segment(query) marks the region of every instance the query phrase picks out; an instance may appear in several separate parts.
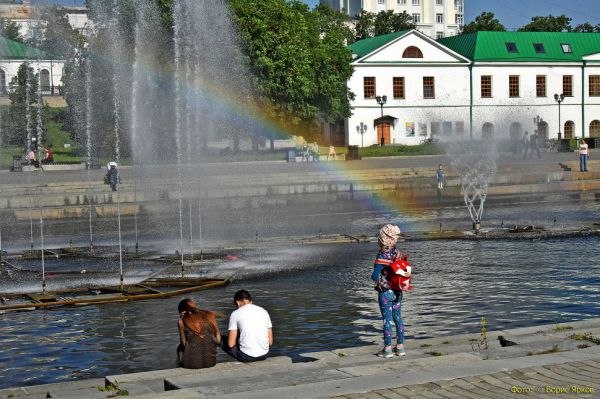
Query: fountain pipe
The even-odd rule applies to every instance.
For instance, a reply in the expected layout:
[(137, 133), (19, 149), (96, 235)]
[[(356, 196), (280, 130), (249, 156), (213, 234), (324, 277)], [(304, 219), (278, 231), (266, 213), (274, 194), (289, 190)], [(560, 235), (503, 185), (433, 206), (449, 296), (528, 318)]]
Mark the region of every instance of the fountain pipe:
[(190, 199), (189, 202), (189, 216), (190, 246), (190, 262), (193, 261), (194, 248), (193, 247), (193, 232), (192, 213), (192, 199)]
[(173, 37), (175, 57), (175, 72), (174, 76), (175, 90), (175, 124), (177, 155), (178, 187), (179, 191), (179, 219), (180, 241), (181, 271), (181, 277), (183, 278), (185, 274), (184, 264), (183, 239), (183, 209), (181, 165), (182, 161), (181, 134), (181, 122), (182, 117), (181, 112), (181, 51), (180, 44), (181, 38), (180, 25), (182, 13), (182, 7), (181, 0), (174, 0), (173, 4), (174, 12), (174, 22), (173, 27), (174, 33)]
[(117, 200), (118, 226), (119, 248), (119, 255), (120, 277), (120, 284), (119, 288), (122, 290), (124, 285), (123, 268), (122, 246), (121, 223), (120, 199), (120, 194), (121, 193), (117, 192)]
[(582, 64), (582, 91), (581, 89), (582, 97), (581, 101), (582, 121), (582, 138), (585, 138), (586, 125), (585, 114), (585, 70), (587, 62), (584, 60)]
[(138, 234), (138, 223), (137, 219), (138, 213), (137, 192), (137, 179), (135, 179), (134, 182), (134, 201), (136, 205), (134, 216), (135, 239), (135, 251), (137, 255), (139, 247)]
[(86, 85), (85, 89), (86, 101), (86, 127), (87, 167), (88, 189), (88, 195), (89, 199), (88, 203), (89, 207), (89, 227), (90, 249), (90, 253), (93, 249), (93, 226), (92, 221), (93, 209), (92, 205), (93, 197), (93, 193), (91, 183), (91, 179), (90, 170), (92, 166), (91, 157), (91, 124), (92, 120), (91, 117), (92, 111), (91, 88), (91, 54), (88, 54), (86, 61)]

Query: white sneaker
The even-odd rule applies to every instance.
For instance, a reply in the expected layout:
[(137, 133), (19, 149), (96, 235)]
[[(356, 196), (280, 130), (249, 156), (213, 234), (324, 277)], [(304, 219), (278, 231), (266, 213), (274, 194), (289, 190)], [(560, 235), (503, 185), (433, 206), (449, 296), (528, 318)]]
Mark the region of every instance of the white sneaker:
[(406, 354), (406, 353), (404, 349), (405, 348), (401, 348), (395, 347), (394, 350), (395, 355), (398, 356), (405, 356)]
[(385, 348), (379, 352), (378, 351), (377, 356), (385, 358), (390, 358), (394, 356), (394, 352), (393, 354), (392, 350), (385, 350)]

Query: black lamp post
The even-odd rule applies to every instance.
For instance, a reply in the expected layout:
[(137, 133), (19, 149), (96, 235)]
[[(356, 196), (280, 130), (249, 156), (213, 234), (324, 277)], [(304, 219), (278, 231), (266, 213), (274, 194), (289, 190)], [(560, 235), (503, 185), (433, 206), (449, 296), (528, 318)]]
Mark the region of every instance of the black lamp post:
[(561, 104), (564, 100), (565, 96), (561, 92), (560, 96), (559, 94), (554, 94), (554, 98), (557, 103), (558, 103), (559, 114), (559, 123), (558, 140), (561, 140), (562, 136), (561, 129)]
[(365, 134), (367, 130), (367, 125), (362, 122), (360, 122), (360, 124), (356, 126), (357, 133), (358, 132), (361, 136), (361, 147), (364, 147), (364, 141), (363, 139)]
[[(385, 95), (381, 96), (376, 96), (376, 100), (377, 102), (381, 107), (381, 117), (383, 117), (383, 107), (384, 105), (387, 101), (387, 96)], [(381, 131), (381, 146), (385, 146), (384, 130), (382, 126)]]

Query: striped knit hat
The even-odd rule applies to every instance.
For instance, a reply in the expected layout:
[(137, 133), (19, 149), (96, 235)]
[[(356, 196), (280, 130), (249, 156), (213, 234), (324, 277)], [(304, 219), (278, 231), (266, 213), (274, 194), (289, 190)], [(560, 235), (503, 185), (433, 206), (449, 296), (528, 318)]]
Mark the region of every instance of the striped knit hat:
[(400, 236), (401, 232), (400, 227), (390, 224), (386, 224), (388, 225), (383, 226), (379, 231), (378, 241), (381, 246), (388, 247), (394, 247)]

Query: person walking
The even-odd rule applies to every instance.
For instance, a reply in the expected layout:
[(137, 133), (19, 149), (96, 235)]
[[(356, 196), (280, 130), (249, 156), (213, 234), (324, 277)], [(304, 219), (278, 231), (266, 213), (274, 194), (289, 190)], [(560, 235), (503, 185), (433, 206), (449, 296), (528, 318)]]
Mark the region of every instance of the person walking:
[(589, 157), (589, 147), (585, 140), (581, 138), (578, 150), (580, 161), (580, 172), (586, 172), (588, 171), (587, 166), (587, 161)]
[(444, 188), (443, 186), (445, 177), (443, 169), (441, 164), (440, 164), (437, 171), (436, 172), (436, 177), (438, 190), (442, 190)]
[(222, 344), (224, 351), (241, 362), (252, 362), (265, 360), (273, 343), (272, 323), (268, 312), (263, 308), (253, 304), (252, 298), (249, 292), (245, 290), (239, 290), (234, 296), (234, 302), (237, 308), (230, 316), (228, 331), (229, 330), (228, 336), (224, 336)]
[(539, 143), (538, 142), (539, 138), (539, 134), (535, 133), (530, 136), (530, 145), (529, 158), (532, 158), (534, 150), (536, 151), (539, 160), (543, 159), (542, 158), (539, 147)]
[[(404, 349), (404, 327), (401, 314), (401, 308), (403, 295), (402, 291), (395, 291), (390, 288), (388, 277), (391, 272), (390, 266), (395, 260), (401, 256), (400, 252), (396, 249), (396, 243), (400, 237), (401, 231), (399, 227), (391, 224), (387, 224), (380, 229), (378, 238), (379, 250), (374, 265), (371, 279), (376, 282), (375, 289), (378, 293), (378, 301), (383, 320), (384, 340), (384, 347), (377, 355), (384, 358), (391, 358), (395, 354), (403, 357), (406, 353)], [(393, 331), (393, 324), (396, 328), (397, 345), (392, 349)]]
[(522, 148), (523, 159), (525, 160), (527, 157), (530, 144), (529, 141), (529, 133), (526, 131), (525, 131), (521, 142)]

